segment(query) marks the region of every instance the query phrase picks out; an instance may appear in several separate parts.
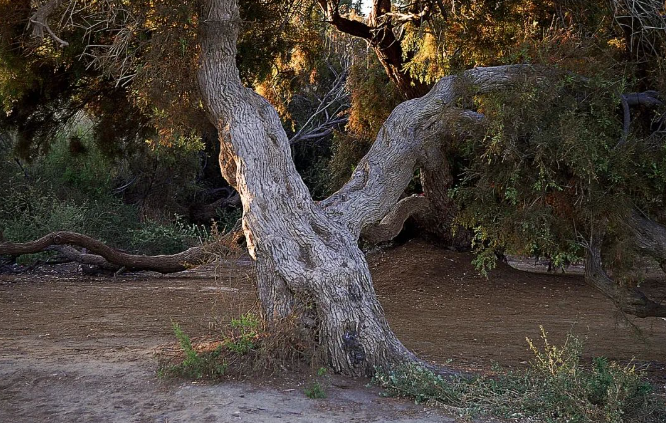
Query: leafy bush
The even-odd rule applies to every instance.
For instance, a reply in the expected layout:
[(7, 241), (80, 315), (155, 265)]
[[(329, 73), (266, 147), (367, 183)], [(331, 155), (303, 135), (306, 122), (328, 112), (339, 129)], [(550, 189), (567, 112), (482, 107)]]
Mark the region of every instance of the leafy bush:
[(415, 364), (403, 364), (389, 371), (378, 370), (373, 381), (385, 389), (387, 394), (412, 398), (417, 402), (431, 401), (460, 409), (462, 414), (490, 414), (509, 419), (535, 418), (549, 422), (605, 422), (609, 423), (632, 422), (662, 422), (666, 416), (666, 406), (653, 392), (652, 387), (632, 364), (622, 366), (602, 358), (595, 358), (590, 369), (581, 364), (582, 343), (570, 334), (562, 348), (550, 344), (542, 327), (543, 349), (538, 348), (528, 339), (534, 358), (529, 369), (524, 372), (516, 373), (499, 370), (496, 377), (483, 376), (470, 378), (458, 377), (446, 378)]
[(321, 399), (326, 398), (326, 394), (323, 388), (319, 382), (315, 381), (310, 384), (309, 386), (304, 389), (304, 393), (308, 398), (313, 399)]
[[(456, 217), (458, 223), (474, 231), (474, 247), (478, 255), (475, 263), (479, 268), (488, 269), (494, 266), (497, 252), (520, 255), (550, 257), (554, 262), (561, 264), (580, 259), (584, 255), (581, 239), (588, 239), (594, 229), (608, 221), (607, 240), (617, 242), (627, 236), (626, 217), (635, 207), (659, 220), (663, 218), (666, 178), (666, 152), (663, 135), (646, 129), (640, 120), (634, 123), (626, 143), (622, 144), (622, 124), (617, 112), (621, 94), (629, 89), (620, 75), (600, 76), (583, 80), (567, 75), (558, 75), (542, 80), (531, 79), (511, 90), (476, 97), (476, 108), (487, 117), (483, 135), (473, 137), (457, 146), (465, 166), (451, 193), (461, 212)], [(617, 270), (616, 261), (630, 254), (626, 247), (622, 254), (609, 254), (605, 263)]]
[(208, 231), (202, 226), (186, 224), (180, 217), (176, 215), (174, 221), (167, 223), (161, 223), (153, 221), (146, 221), (138, 228), (131, 231), (131, 246), (133, 251), (139, 251), (145, 254), (173, 254), (184, 250), (191, 246), (205, 242), (209, 236)]

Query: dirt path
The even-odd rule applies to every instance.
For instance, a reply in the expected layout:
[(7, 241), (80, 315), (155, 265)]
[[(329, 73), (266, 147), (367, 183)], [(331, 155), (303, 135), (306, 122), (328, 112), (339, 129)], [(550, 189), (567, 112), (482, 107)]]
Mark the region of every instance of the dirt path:
[[(377, 390), (363, 387), (366, 382), (332, 378), (326, 388), (328, 399), (311, 401), (303, 395), (303, 380), (289, 380), (265, 386), (235, 382), (217, 385), (165, 382), (156, 378), (154, 352), (159, 345), (172, 342), (171, 321), (178, 321), (191, 336), (214, 334), (229, 319), (255, 306), (249, 266), (229, 266), (218, 269), (219, 278), (212, 277), (211, 268), (165, 277), (145, 274), (119, 279), (48, 275), (0, 276), (0, 422), (157, 422), (266, 422), (271, 421), (304, 422), (390, 421), (401, 422), (455, 421), (445, 417), (442, 410), (425, 409), (405, 401), (379, 397)], [(539, 324), (545, 325), (553, 342), (560, 342), (568, 330), (586, 338), (586, 354), (649, 363), (650, 376), (665, 391), (666, 377), (666, 321), (659, 319), (622, 319), (610, 302), (586, 286), (579, 276), (534, 275), (503, 267), (487, 280), (477, 275), (469, 264), (470, 258), (419, 242), (412, 243), (369, 257), (377, 289), (393, 328), (407, 345), (423, 356), (442, 363), (451, 358), (451, 365), (465, 369), (486, 370), (494, 360), (505, 366), (524, 366), (530, 357), (524, 337), (538, 338)], [(655, 297), (666, 299), (666, 290), (651, 290)]]

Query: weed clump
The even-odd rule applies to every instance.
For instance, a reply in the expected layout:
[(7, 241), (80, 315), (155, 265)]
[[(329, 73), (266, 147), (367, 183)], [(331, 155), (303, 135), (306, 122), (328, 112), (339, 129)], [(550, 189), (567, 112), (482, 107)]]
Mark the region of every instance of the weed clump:
[(215, 379), (223, 376), (226, 371), (227, 365), (221, 357), (222, 350), (221, 345), (210, 351), (198, 351), (193, 347), (190, 339), (178, 324), (174, 322), (173, 327), (174, 334), (184, 355), (184, 357), (180, 363), (169, 365), (161, 366), (158, 372), (161, 376), (181, 377), (192, 379)]
[(413, 398), (417, 403), (432, 402), (454, 409), (463, 415), (491, 414), (503, 418), (519, 420), (537, 419), (548, 422), (605, 423), (636, 422), (654, 423), (666, 421), (666, 406), (657, 396), (649, 382), (644, 379), (641, 371), (633, 364), (621, 365), (603, 358), (595, 358), (590, 367), (581, 364), (582, 342), (570, 334), (562, 347), (550, 344), (542, 327), (543, 348), (539, 348), (528, 338), (528, 343), (534, 355), (530, 368), (523, 372), (510, 372), (497, 369), (497, 375), (467, 378), (459, 376), (446, 378), (416, 364), (402, 364), (389, 371), (378, 370), (372, 381), (385, 389), (387, 395)]
[(248, 312), (232, 320), (223, 336), (214, 340), (199, 340), (193, 343), (177, 323), (173, 323), (173, 331), (179, 345), (179, 351), (158, 353), (158, 374), (164, 377), (217, 380), (224, 378), (242, 379), (252, 376), (264, 376), (286, 370), (299, 370), (303, 366), (308, 366), (317, 361), (317, 351), (314, 336), (298, 326), (295, 315), (271, 326), (271, 332), (267, 331), (265, 323), (258, 315)]
[(327, 368), (321, 366), (316, 373), (316, 379), (311, 382), (304, 390), (304, 394), (311, 399), (321, 399), (326, 398), (326, 393), (323, 384), (328, 372)]

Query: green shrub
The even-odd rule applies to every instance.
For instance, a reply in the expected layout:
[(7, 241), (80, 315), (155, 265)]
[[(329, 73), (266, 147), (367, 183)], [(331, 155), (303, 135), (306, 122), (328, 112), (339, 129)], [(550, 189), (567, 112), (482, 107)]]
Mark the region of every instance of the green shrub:
[(138, 251), (149, 255), (158, 254), (172, 254), (177, 253), (195, 245), (205, 242), (209, 236), (208, 232), (204, 227), (197, 225), (187, 225), (179, 216), (175, 216), (174, 222), (168, 223), (161, 223), (153, 221), (146, 221), (138, 228), (131, 231), (131, 250)]
[(632, 422), (662, 422), (666, 417), (666, 406), (653, 392), (652, 387), (632, 364), (622, 366), (602, 358), (595, 358), (590, 368), (581, 365), (582, 342), (570, 335), (561, 348), (549, 343), (542, 328), (543, 349), (538, 349), (530, 339), (528, 343), (535, 355), (530, 368), (523, 372), (510, 372), (499, 370), (497, 376), (468, 378), (460, 377), (445, 378), (415, 364), (402, 364), (389, 371), (378, 370), (373, 380), (385, 389), (387, 394), (412, 398), (417, 402), (431, 401), (460, 409), (462, 414), (491, 414), (502, 418), (515, 419), (526, 418), (549, 422), (605, 422), (609, 423)]
[(256, 347), (255, 343), (258, 336), (258, 331), (261, 322), (258, 316), (249, 312), (240, 316), (239, 318), (231, 320), (232, 335), (225, 340), (225, 346), (230, 350), (241, 355), (247, 353)]
[(183, 360), (179, 364), (164, 367), (158, 372), (163, 376), (181, 377), (193, 379), (212, 378), (218, 378), (224, 375), (228, 366), (220, 357), (222, 350), (222, 345), (214, 350), (199, 353), (193, 347), (190, 338), (186, 335), (178, 324), (173, 322), (173, 331), (185, 356)]
[(326, 398), (326, 394), (323, 388), (319, 382), (315, 381), (310, 384), (309, 386), (304, 389), (304, 393), (308, 398), (313, 399), (321, 399)]
[(16, 242), (30, 241), (55, 231), (73, 231), (88, 235), (114, 247), (135, 253), (150, 254), (172, 254), (206, 241), (210, 235), (204, 227), (187, 224), (177, 216), (171, 221), (163, 222), (142, 219), (142, 214), (137, 206), (124, 203), (122, 199), (114, 194), (112, 181), (124, 166), (114, 162), (104, 156), (91, 140), (76, 136), (69, 138), (61, 136), (50, 145), (48, 153), (31, 163), (23, 163), (14, 159), (11, 143), (0, 144), (0, 176), (4, 182), (0, 186), (0, 230), (6, 240)]
[(311, 382), (304, 390), (304, 394), (311, 399), (319, 399), (326, 398), (326, 393), (323, 384), (327, 375), (328, 371), (327, 367), (321, 367), (317, 369), (316, 375), (316, 379)]

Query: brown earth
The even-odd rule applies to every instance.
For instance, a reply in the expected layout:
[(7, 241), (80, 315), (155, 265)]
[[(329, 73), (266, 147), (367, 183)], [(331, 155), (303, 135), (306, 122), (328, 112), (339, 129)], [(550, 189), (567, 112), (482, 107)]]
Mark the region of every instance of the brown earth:
[[(269, 384), (232, 382), (215, 385), (168, 382), (157, 379), (154, 354), (158, 346), (173, 342), (170, 321), (177, 321), (193, 337), (216, 334), (230, 318), (256, 306), (251, 268), (246, 262), (203, 268), (168, 276), (144, 273), (119, 277), (64, 276), (62, 271), (0, 276), (0, 422), (60, 421), (65, 422), (195, 421), (242, 422), (451, 421), (438, 409), (426, 409), (408, 402), (380, 397), (376, 389), (363, 387), (366, 382), (330, 377), (326, 383), (327, 399), (310, 401), (301, 393), (308, 378), (295, 378)], [(539, 324), (544, 326), (552, 343), (560, 343), (569, 331), (585, 340), (585, 358), (601, 355), (614, 359), (648, 365), (648, 373), (661, 393), (666, 393), (666, 322), (662, 319), (638, 319), (619, 315), (612, 303), (586, 285), (580, 275), (534, 274), (502, 266), (487, 279), (479, 275), (470, 264), (471, 256), (448, 251), (417, 240), (402, 246), (368, 255), (378, 294), (394, 330), (407, 346), (428, 359), (461, 369), (485, 371), (495, 362), (508, 367), (526, 366), (531, 356), (524, 338), (539, 339)], [(647, 282), (646, 289), (658, 300), (666, 300), (666, 289)]]

